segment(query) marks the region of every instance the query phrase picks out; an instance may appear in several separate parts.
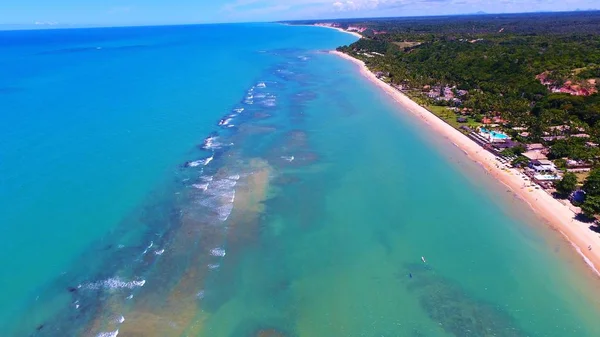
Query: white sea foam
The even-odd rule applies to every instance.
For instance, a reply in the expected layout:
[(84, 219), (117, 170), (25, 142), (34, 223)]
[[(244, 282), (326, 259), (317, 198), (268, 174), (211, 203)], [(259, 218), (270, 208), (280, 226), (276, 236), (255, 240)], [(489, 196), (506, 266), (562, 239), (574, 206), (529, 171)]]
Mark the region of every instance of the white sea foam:
[(259, 88), (266, 88), (266, 84), (263, 82), (261, 82), (257, 84), (256, 87)]
[(273, 107), (277, 105), (276, 100), (275, 98), (269, 98), (271, 99), (266, 99), (261, 102), (263, 106), (269, 107)]
[(309, 58), (305, 56), (299, 56), (298, 58), (303, 61), (305, 61), (309, 60)]
[(159, 255), (159, 256), (163, 254), (165, 250), (163, 249), (159, 250), (158, 250), (154, 252), (155, 255)]
[(203, 184), (193, 184), (192, 186), (197, 189), (205, 191), (208, 189), (209, 184), (207, 183)]
[(130, 295), (125, 298), (129, 300), (133, 298), (133, 294)]
[(237, 109), (233, 109), (233, 111), (239, 114), (240, 113), (241, 113), (246, 109), (242, 108), (235, 108)]
[(233, 119), (231, 116), (229, 116), (225, 118), (220, 120), (218, 124), (220, 126), (226, 126), (230, 124)]
[[(214, 155), (210, 155), (212, 156), (206, 158), (190, 162), (189, 161), (186, 165), (190, 167), (196, 167), (201, 165), (205, 166), (209, 164), (214, 158)], [(213, 144), (211, 141), (210, 145), (213, 146)], [(206, 142), (205, 140), (205, 144), (206, 146)]]
[[(226, 221), (232, 212), (233, 208), (233, 204), (231, 202), (230, 204), (226, 204), (222, 206), (217, 209), (218, 213), (218, 217), (220, 221)], [(233, 203), (234, 194), (232, 197), (232, 201)]]
[(207, 150), (211, 150), (218, 149), (220, 148), (222, 144), (218, 142), (218, 137), (216, 136), (213, 136), (206, 138), (203, 144), (202, 148)]
[(205, 166), (209, 164), (215, 157), (214, 155), (210, 156), (210, 157), (193, 161), (187, 163), (187, 166), (192, 167), (201, 166), (199, 165)]
[(233, 191), (236, 184), (237, 184), (237, 180), (235, 179), (224, 178), (226, 179), (215, 180), (209, 183), (207, 191), (210, 195), (221, 196), (229, 195), (231, 191)]
[(125, 320), (124, 316), (121, 315), (121, 316), (116, 319), (116, 322), (120, 324), (124, 322)]
[(113, 332), (102, 332), (97, 335), (97, 337), (117, 337), (119, 332), (119, 330), (117, 330)]
[(210, 253), (212, 256), (223, 257), (227, 254), (223, 248), (215, 248), (211, 250)]
[(212, 270), (219, 268), (221, 266), (218, 264), (210, 264), (209, 263), (208, 268)]
[(567, 239), (575, 249), (578, 253), (583, 259), (590, 269), (600, 276), (600, 272), (596, 269), (592, 261), (584, 255), (580, 248), (572, 242), (571, 242), (569, 238), (565, 233), (561, 231), (561, 232)]
[(295, 159), (294, 156), (282, 156), (281, 158), (289, 162), (291, 162)]
[(153, 241), (151, 241), (149, 245), (149, 247), (148, 245), (142, 254), (145, 255), (148, 251), (149, 249), (153, 247)]
[(254, 103), (254, 95), (253, 93), (254, 89), (253, 88), (249, 90), (247, 95), (246, 96), (243, 103), (251, 105)]
[(284, 75), (290, 75), (294, 74), (294, 72), (284, 69), (279, 69), (275, 71), (277, 72)]
[(94, 290), (103, 289), (131, 289), (144, 286), (146, 280), (132, 281), (124, 281), (119, 278), (115, 277), (116, 278), (109, 278), (109, 279), (87, 284), (80, 286), (81, 288)]
[(199, 299), (203, 299), (205, 295), (205, 291), (204, 290), (200, 290), (196, 295), (197, 298)]
[(204, 178), (207, 182), (203, 184), (196, 184), (192, 186), (203, 190), (207, 196), (206, 198), (199, 201), (199, 203), (214, 210), (217, 214), (218, 219), (221, 221), (226, 221), (233, 210), (233, 203), (235, 199), (235, 187), (240, 177), (239, 173), (225, 178), (215, 180), (211, 178), (210, 182)]

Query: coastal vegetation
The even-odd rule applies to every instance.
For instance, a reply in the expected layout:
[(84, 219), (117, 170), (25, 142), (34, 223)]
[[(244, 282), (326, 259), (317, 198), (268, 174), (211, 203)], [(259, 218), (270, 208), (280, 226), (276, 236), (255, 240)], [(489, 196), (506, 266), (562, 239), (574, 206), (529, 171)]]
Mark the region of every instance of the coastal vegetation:
[[(531, 145), (537, 145), (533, 164), (543, 168), (555, 167), (560, 174), (549, 184), (540, 184), (546, 188), (553, 188), (560, 195), (567, 197), (579, 187), (576, 173), (600, 167), (600, 71), (600, 10), (583, 12), (461, 16), (410, 18), (360, 19), (338, 20), (327, 24), (340, 28), (361, 33), (363, 38), (348, 46), (341, 46), (337, 50), (363, 61), (380, 79), (406, 94), (451, 125), (467, 134), (475, 133), (481, 126), (501, 132), (509, 136), (511, 142), (504, 147), (496, 149), (498, 154), (507, 158), (516, 166), (525, 167), (532, 164)], [(591, 216), (600, 214), (600, 178), (597, 192), (591, 188), (598, 173), (594, 169), (582, 186), (587, 198), (582, 207), (584, 213)]]
[(555, 186), (556, 188), (557, 193), (561, 196), (568, 196), (573, 192), (574, 192), (577, 187), (577, 181), (578, 183), (577, 177), (574, 173), (570, 172), (566, 172), (568, 173), (565, 173), (561, 180), (557, 182)]

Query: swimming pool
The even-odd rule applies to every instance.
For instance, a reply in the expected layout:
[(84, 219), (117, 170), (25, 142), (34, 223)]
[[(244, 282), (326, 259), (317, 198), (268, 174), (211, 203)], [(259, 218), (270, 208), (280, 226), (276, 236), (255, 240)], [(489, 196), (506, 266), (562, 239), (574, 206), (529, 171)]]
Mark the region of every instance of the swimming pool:
[(557, 175), (543, 174), (537, 174), (533, 177), (537, 180), (540, 181), (553, 181), (560, 180), (561, 178), (561, 177)]
[(493, 138), (496, 139), (506, 139), (510, 138), (506, 134), (499, 132), (491, 131), (484, 128), (481, 128), (480, 131), (482, 134), (489, 135)]

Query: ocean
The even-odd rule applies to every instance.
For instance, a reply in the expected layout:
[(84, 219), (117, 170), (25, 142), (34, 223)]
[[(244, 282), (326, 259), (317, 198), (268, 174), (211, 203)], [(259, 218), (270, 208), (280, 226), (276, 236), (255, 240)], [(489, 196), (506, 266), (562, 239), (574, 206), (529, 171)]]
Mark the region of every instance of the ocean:
[(568, 244), (454, 146), (432, 132), (361, 76), (354, 65), (324, 51), (355, 41), (354, 37), (331, 29), (270, 24), (237, 24), (0, 32), (0, 180), (0, 288), (0, 326), (3, 336), (572, 336), (600, 336), (598, 280)]

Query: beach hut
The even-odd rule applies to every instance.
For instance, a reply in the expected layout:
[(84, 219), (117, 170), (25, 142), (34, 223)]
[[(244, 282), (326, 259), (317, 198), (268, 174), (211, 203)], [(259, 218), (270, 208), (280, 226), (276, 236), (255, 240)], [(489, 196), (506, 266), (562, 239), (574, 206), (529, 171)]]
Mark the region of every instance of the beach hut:
[(543, 151), (539, 150), (532, 150), (522, 153), (522, 155), (531, 161), (539, 160), (543, 160), (547, 159), (546, 155), (541, 152)]

